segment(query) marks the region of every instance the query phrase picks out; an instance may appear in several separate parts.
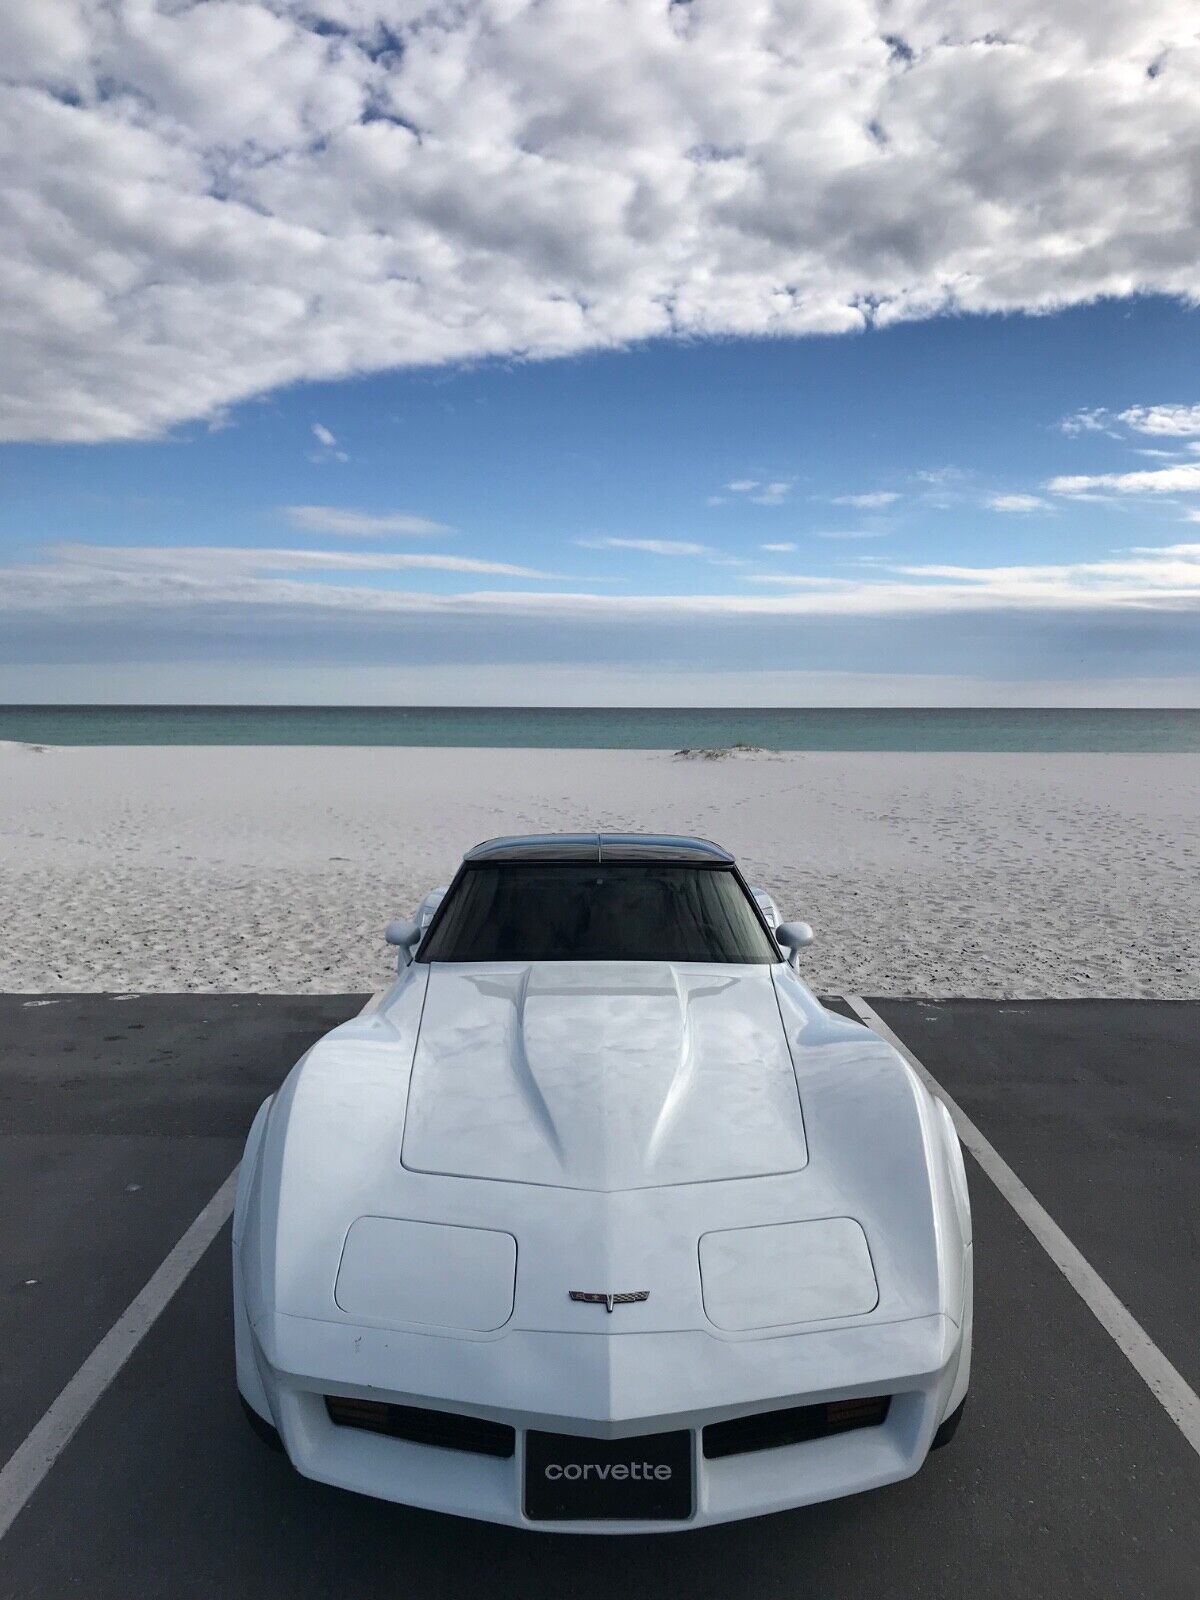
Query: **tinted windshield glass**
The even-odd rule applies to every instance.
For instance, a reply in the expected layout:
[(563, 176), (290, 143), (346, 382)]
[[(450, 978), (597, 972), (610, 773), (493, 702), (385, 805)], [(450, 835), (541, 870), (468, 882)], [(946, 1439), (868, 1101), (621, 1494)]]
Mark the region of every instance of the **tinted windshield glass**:
[(451, 891), (417, 956), (420, 961), (664, 960), (747, 964), (781, 960), (737, 878), (730, 870), (654, 864), (605, 865), (504, 863), (467, 868)]

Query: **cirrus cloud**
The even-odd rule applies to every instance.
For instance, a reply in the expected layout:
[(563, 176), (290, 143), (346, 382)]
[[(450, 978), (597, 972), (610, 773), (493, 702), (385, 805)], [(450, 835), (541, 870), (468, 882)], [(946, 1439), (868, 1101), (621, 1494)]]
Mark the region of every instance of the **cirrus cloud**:
[(282, 508), (283, 514), (292, 526), (303, 531), (350, 537), (378, 537), (391, 535), (424, 536), (446, 535), (453, 531), (448, 525), (425, 518), (404, 513), (369, 513), (325, 505), (292, 505)]
[(859, 494), (847, 494), (833, 497), (832, 503), (863, 509), (878, 509), (887, 507), (900, 498), (898, 492), (888, 491), (873, 491)]
[(696, 542), (647, 538), (603, 537), (599, 538), (579, 538), (574, 541), (578, 547), (586, 549), (598, 549), (627, 550), (656, 556), (675, 557), (711, 556), (713, 552), (709, 546)]
[(832, 334), (950, 311), (1038, 311), (1141, 291), (1200, 298), (1200, 222), (1186, 200), (1200, 129), (1200, 53), (1187, 0), (1103, 0), (1048, 8), (1031, 0), (763, 0), (629, 6), (619, 0), (471, 0), (443, 8), (379, 0), (195, 0), (41, 0), (0, 14), (0, 311), (5, 329), (0, 438), (50, 440), (145, 438), (289, 382), (490, 356), (549, 357), (657, 336)]
[(994, 494), (985, 503), (988, 509), (1000, 512), (1024, 514), (1049, 509), (1048, 501), (1039, 496), (1027, 493)]
[[(759, 505), (774, 506), (783, 504), (791, 490), (791, 480), (773, 480), (761, 481), (756, 479), (740, 478), (725, 484), (726, 493), (737, 496)], [(724, 503), (726, 497), (722, 495), (709, 497), (709, 505), (717, 505)]]
[(182, 588), (198, 580), (284, 572), (343, 573), (378, 573), (415, 571), (552, 580), (556, 575), (523, 565), (478, 558), (415, 553), (301, 550), (236, 546), (116, 546), (76, 543), (50, 546), (49, 554), (71, 571), (86, 569), (129, 577), (150, 573), (166, 574)]
[(264, 605), (364, 617), (373, 614), (520, 615), (556, 623), (715, 620), (754, 616), (916, 616), (989, 610), (1120, 614), (1132, 610), (1174, 613), (1200, 620), (1200, 543), (1139, 547), (1085, 562), (989, 566), (863, 561), (844, 576), (746, 573), (745, 582), (792, 591), (777, 595), (714, 593), (616, 595), (591, 591), (474, 590), (453, 592), (403, 591), (380, 585), (352, 587), (324, 579), (352, 573), (434, 572), (546, 579), (555, 575), (503, 563), (437, 555), (192, 546), (117, 546), (70, 543), (47, 547), (43, 560), (0, 568), (0, 614), (13, 618), (27, 613), (53, 618), (58, 636), (69, 640), (71, 617), (104, 611), (117, 635), (132, 619), (148, 613), (250, 615)]

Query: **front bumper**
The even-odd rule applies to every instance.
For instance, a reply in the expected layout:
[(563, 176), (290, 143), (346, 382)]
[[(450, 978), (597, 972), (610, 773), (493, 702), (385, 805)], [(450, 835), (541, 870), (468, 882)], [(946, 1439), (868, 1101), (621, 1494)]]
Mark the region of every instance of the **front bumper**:
[[(591, 1335), (512, 1331), (501, 1339), (457, 1340), (269, 1314), (252, 1332), (238, 1294), (238, 1384), (249, 1404), (274, 1422), (295, 1468), (308, 1477), (361, 1493), (418, 1507), (544, 1531), (614, 1533), (679, 1530), (782, 1510), (894, 1483), (919, 1470), (954, 1392), (965, 1350), (962, 1330), (945, 1315), (753, 1340), (725, 1340), (703, 1332)], [(612, 1440), (686, 1429), (691, 1437), (694, 1494), (691, 1515), (678, 1521), (537, 1521), (525, 1515), (526, 1434), (531, 1430)], [(703, 1454), (702, 1429), (709, 1423), (772, 1409), (880, 1394), (893, 1396), (885, 1423), (795, 1444), (710, 1459)], [(454, 1411), (503, 1423), (516, 1430), (515, 1452), (506, 1459), (412, 1442), (334, 1424), (325, 1407), (326, 1393)]]

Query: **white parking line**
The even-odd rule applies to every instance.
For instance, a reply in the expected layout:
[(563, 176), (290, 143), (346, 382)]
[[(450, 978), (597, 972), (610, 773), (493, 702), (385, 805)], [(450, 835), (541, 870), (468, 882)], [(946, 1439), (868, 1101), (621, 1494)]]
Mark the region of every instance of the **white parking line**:
[[(2, 1539), (54, 1463), (217, 1236), (234, 1209), (238, 1171), (235, 1167), (115, 1324), (107, 1332), (0, 1471), (0, 1535)], [(358, 1015), (371, 1014), (377, 1007), (385, 989), (372, 994)]]
[(4, 1535), (68, 1443), (148, 1332), (233, 1212), (237, 1175), (236, 1167), (124, 1312), (96, 1346), (0, 1472), (0, 1539)]
[(902, 1055), (930, 1090), (946, 1104), (962, 1142), (1134, 1368), (1194, 1450), (1200, 1455), (1200, 1398), (1111, 1289), (1012, 1170), (968, 1116), (895, 1033), (859, 995), (845, 995), (846, 1002), (868, 1026)]

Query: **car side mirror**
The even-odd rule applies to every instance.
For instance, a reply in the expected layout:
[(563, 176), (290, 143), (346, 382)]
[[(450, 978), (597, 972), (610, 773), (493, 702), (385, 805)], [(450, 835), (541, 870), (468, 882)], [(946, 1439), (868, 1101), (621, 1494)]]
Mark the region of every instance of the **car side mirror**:
[(417, 923), (405, 920), (394, 920), (388, 924), (385, 930), (385, 939), (388, 944), (398, 947), (397, 971), (402, 971), (413, 959), (413, 952), (421, 937), (421, 929)]
[(789, 952), (787, 957), (789, 965), (797, 966), (799, 953), (802, 949), (812, 944), (815, 937), (812, 927), (806, 922), (798, 921), (781, 922), (774, 930), (776, 940), (781, 947)]

